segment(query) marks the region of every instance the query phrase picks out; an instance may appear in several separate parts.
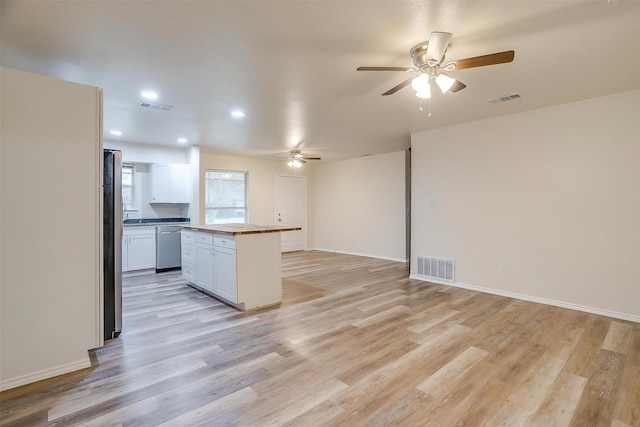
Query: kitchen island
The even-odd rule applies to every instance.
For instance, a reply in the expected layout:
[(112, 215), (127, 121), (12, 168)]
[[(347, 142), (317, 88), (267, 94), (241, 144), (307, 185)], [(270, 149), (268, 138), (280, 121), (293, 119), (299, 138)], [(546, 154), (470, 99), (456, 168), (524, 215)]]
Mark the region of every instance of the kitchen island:
[(301, 227), (260, 226), (249, 224), (222, 224), (220, 225), (182, 225), (181, 240), (182, 276), (194, 287), (227, 303), (241, 310), (250, 310), (280, 303), (282, 295), (280, 232), (299, 231)]

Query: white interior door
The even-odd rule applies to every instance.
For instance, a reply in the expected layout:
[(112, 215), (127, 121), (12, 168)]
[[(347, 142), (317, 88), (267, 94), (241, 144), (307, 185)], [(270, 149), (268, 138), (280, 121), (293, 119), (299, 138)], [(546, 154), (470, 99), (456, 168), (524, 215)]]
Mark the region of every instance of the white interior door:
[(298, 176), (276, 175), (276, 221), (278, 225), (302, 227), (302, 231), (291, 231), (281, 233), (281, 252), (287, 252), (306, 250), (306, 226), (305, 222), (306, 216), (306, 177), (302, 176)]

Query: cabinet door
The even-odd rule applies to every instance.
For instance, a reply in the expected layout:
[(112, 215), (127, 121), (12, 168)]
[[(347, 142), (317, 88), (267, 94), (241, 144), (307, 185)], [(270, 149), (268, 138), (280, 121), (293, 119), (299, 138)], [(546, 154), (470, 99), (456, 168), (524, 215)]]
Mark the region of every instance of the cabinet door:
[(126, 272), (129, 271), (128, 264), (128, 235), (124, 234), (123, 233), (122, 240), (121, 252), (122, 256), (122, 272)]
[(211, 292), (214, 292), (214, 264), (213, 245), (197, 245), (196, 248), (195, 277), (195, 283), (199, 286)]
[(190, 165), (186, 164), (170, 164), (171, 175), (171, 199), (172, 203), (190, 203), (191, 199), (191, 172)]
[(128, 270), (136, 270), (154, 268), (156, 267), (156, 251), (155, 232), (150, 232), (146, 233), (139, 233), (128, 235)]
[(237, 303), (237, 296), (236, 251), (231, 249), (216, 247), (215, 250), (215, 293), (224, 298), (234, 303)]
[(171, 203), (171, 182), (170, 165), (166, 164), (153, 164), (150, 166), (151, 186), (151, 203)]

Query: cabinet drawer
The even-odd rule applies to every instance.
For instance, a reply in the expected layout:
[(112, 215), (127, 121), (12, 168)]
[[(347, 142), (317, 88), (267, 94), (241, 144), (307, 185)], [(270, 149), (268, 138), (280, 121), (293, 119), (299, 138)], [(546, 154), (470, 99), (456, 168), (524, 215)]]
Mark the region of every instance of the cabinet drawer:
[(182, 249), (182, 253), (181, 251), (183, 261), (185, 260), (188, 262), (195, 262), (195, 247), (192, 245), (184, 245), (183, 243)]
[(155, 237), (156, 231), (155, 226), (150, 227), (146, 226), (137, 226), (135, 227), (123, 227), (123, 236), (129, 236), (150, 235), (154, 235)]
[(195, 237), (196, 243), (202, 243), (212, 245), (213, 243), (213, 234), (204, 232), (196, 232)]
[(194, 245), (195, 243), (195, 232), (191, 230), (182, 229), (181, 232), (181, 241), (183, 245), (188, 244)]
[(231, 249), (235, 249), (236, 247), (235, 236), (214, 235), (214, 240), (213, 242), (214, 246), (230, 248)]
[(182, 265), (182, 277), (186, 280), (190, 281), (191, 282), (195, 282), (195, 263), (185, 262), (183, 258)]

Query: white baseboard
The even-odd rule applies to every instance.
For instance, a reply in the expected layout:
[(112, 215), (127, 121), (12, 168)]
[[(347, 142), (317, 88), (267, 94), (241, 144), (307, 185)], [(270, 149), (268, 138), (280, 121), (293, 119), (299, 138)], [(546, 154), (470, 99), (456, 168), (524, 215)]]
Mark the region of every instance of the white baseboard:
[(336, 250), (319, 248), (308, 248), (307, 251), (312, 251), (310, 250), (341, 254), (359, 256), (386, 260), (405, 263), (409, 261), (408, 259), (402, 259), (382, 256), (369, 254), (357, 253), (353, 252)]
[(0, 381), (0, 392), (39, 381), (47, 379), (79, 370), (91, 367), (91, 362), (89, 356), (87, 355), (86, 359), (81, 360), (36, 372), (24, 375), (11, 379)]
[(640, 324), (640, 316), (623, 313), (592, 307), (561, 301), (554, 300), (533, 296), (515, 293), (456, 282), (447, 282), (412, 274), (409, 278), (423, 281), (472, 290), (475, 291), (513, 298), (548, 305), (580, 311), (635, 322)]

